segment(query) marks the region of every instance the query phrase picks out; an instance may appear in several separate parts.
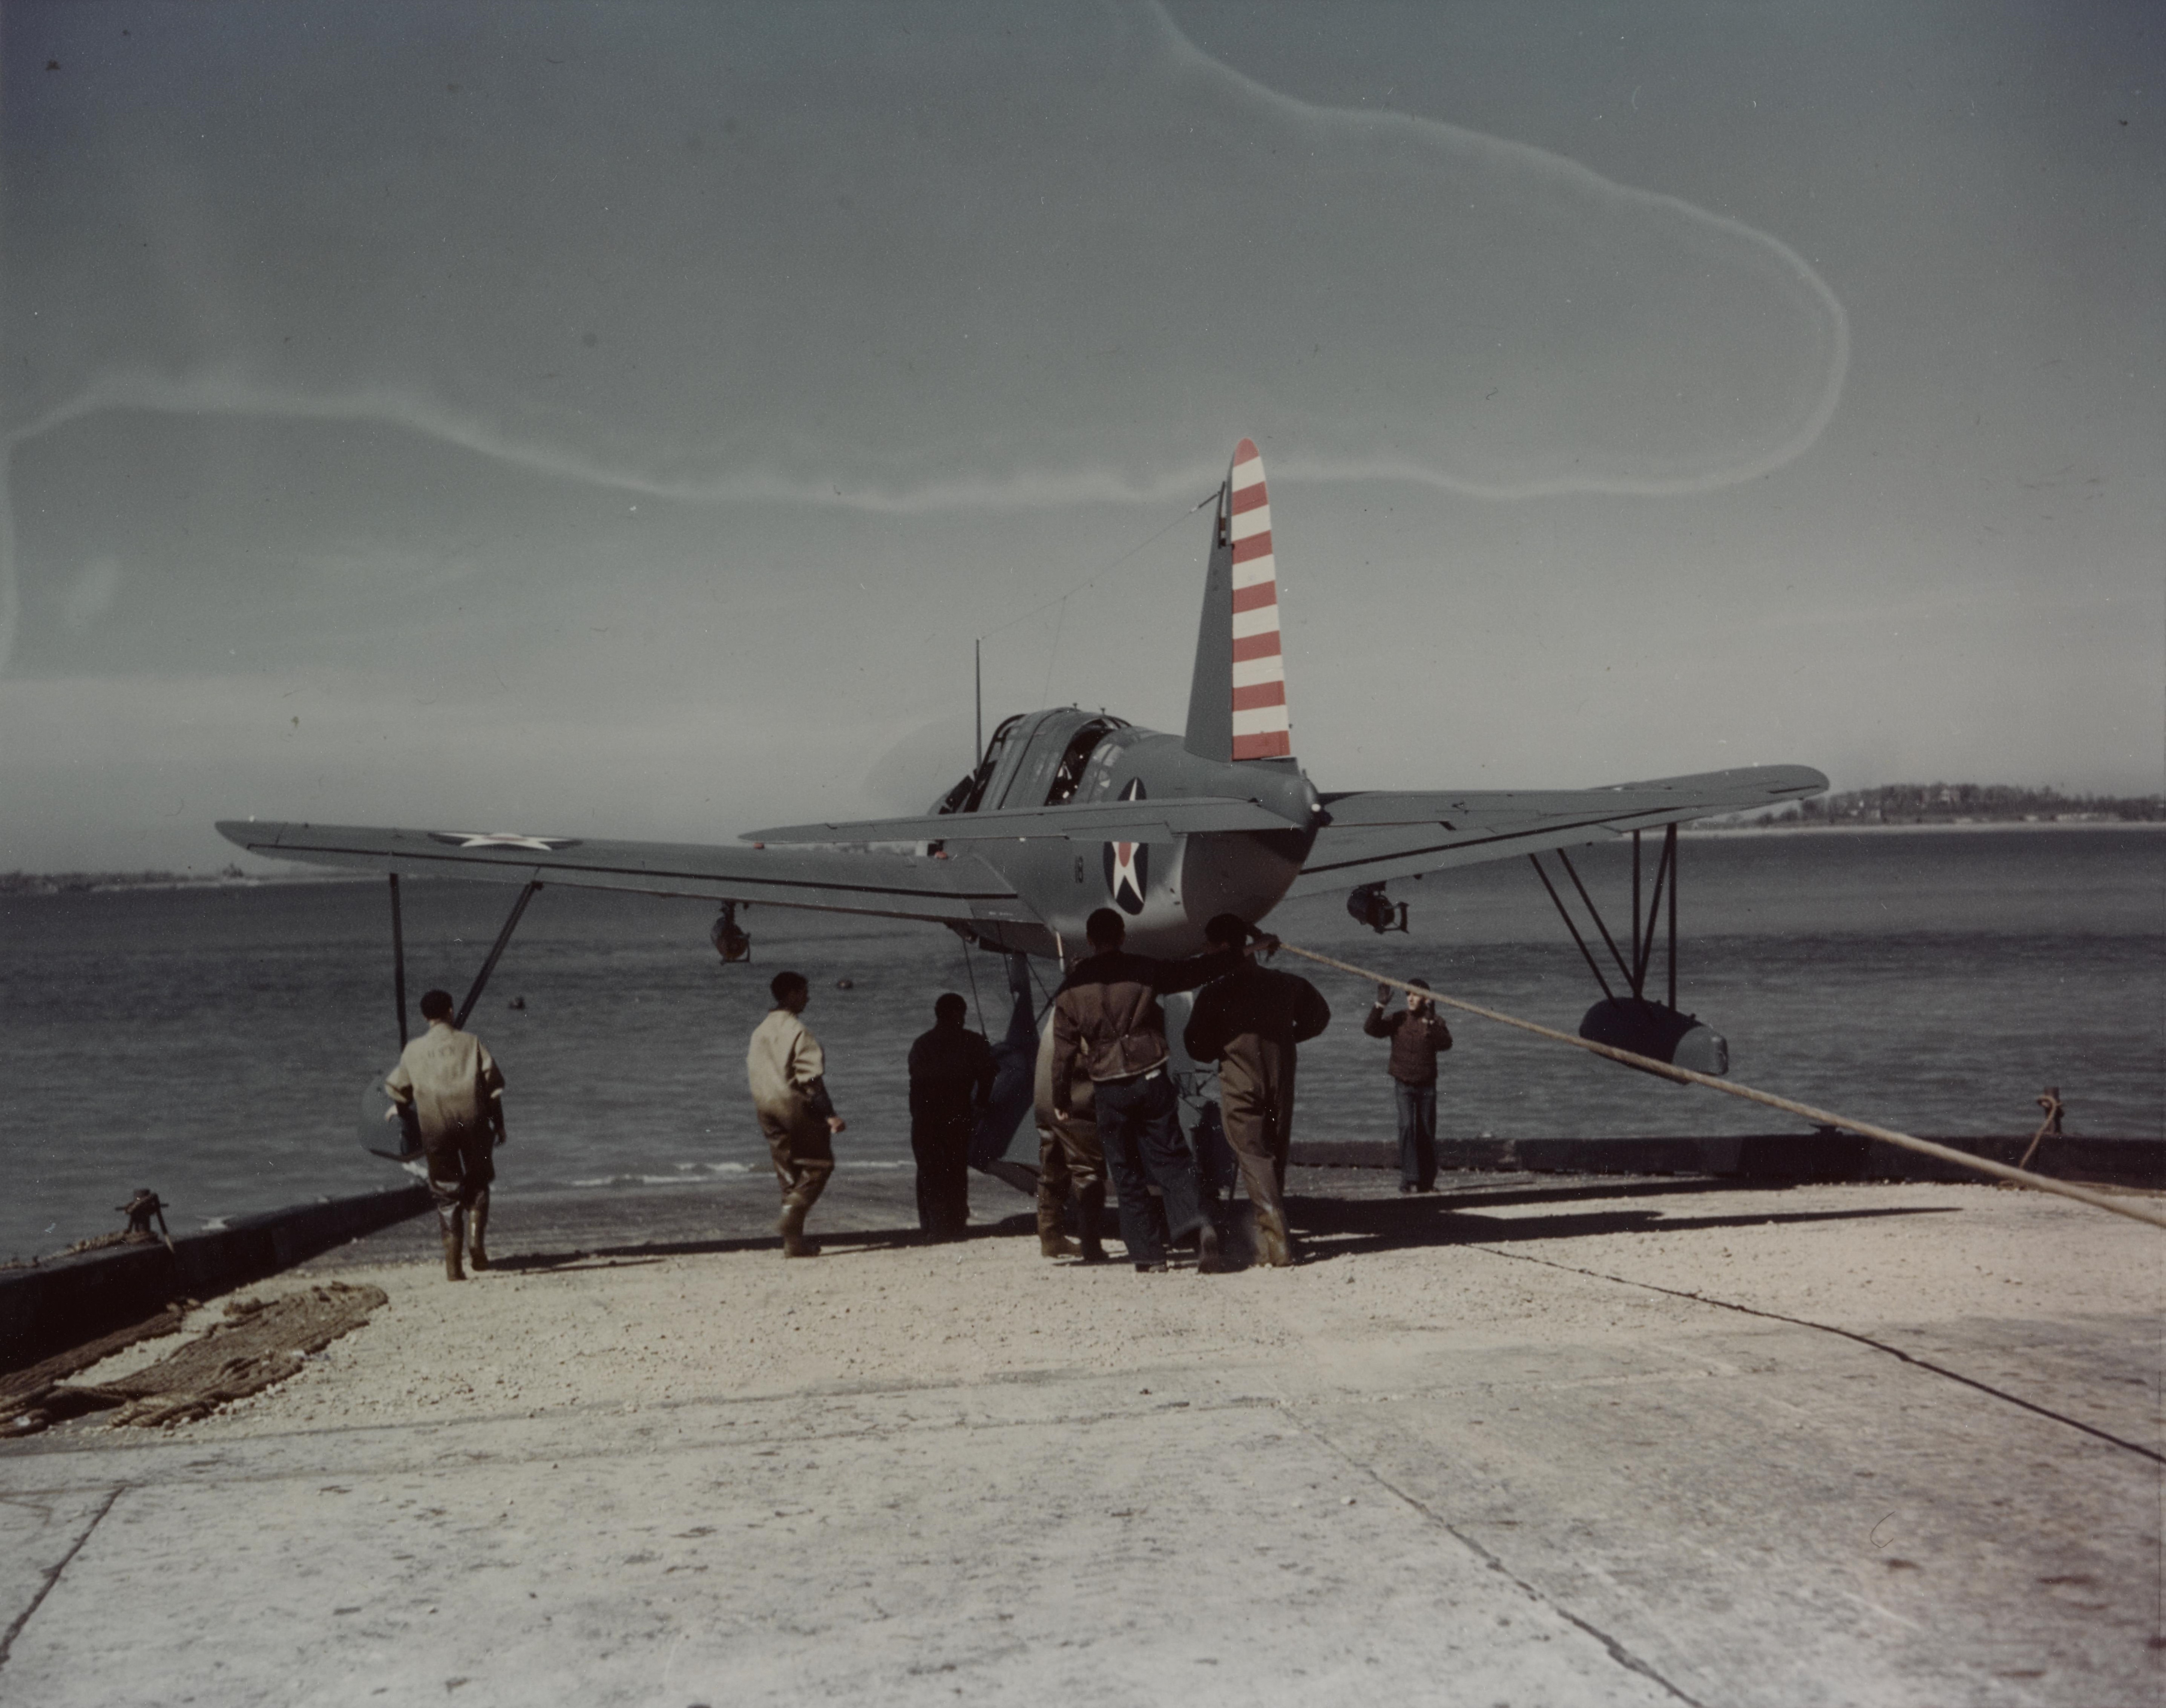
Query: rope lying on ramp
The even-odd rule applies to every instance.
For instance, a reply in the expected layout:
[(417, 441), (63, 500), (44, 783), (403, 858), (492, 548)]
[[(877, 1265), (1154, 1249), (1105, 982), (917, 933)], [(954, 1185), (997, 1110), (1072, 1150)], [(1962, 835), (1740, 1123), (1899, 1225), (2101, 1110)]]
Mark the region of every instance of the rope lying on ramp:
[(1411, 984), (1406, 981), (1282, 942), (1279, 947), (1287, 954), (1379, 984), (1391, 986), (1426, 1000), (1582, 1050), (1681, 1083), (1696, 1085), (1803, 1117), (1818, 1124), (1857, 1134), (2041, 1191), (2058, 1194), (2153, 1226), (2166, 1228), (2166, 1214), (2144, 1204), (2095, 1192), (2060, 1180), (1979, 1157), (1959, 1150), (1572, 1034)]

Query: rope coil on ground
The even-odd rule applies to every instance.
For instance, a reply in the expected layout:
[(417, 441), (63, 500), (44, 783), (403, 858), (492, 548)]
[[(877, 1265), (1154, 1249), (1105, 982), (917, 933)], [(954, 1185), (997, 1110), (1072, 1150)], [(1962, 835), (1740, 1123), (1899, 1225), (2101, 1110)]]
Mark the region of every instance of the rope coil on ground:
[(1284, 952), (1380, 985), (1388, 985), (1426, 1000), (1577, 1048), (1683, 1084), (1696, 1085), (1797, 1115), (1819, 1124), (1879, 1140), (2034, 1189), (2057, 1194), (2157, 1227), (2166, 1228), (2166, 1214), (2149, 1207), (1975, 1155), (1957, 1149), (1569, 1034), (1414, 985), (1404, 980), (1281, 942)]

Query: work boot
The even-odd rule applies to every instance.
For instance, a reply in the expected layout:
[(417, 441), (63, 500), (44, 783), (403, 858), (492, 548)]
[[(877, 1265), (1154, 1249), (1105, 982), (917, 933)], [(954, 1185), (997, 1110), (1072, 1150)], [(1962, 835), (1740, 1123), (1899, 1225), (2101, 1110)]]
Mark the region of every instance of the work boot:
[(478, 1273), (489, 1270), (489, 1263), (484, 1247), (484, 1238), (489, 1211), (489, 1196), (485, 1190), (470, 1208), (468, 1217), (468, 1255), (472, 1269)]
[(1078, 1221), (1082, 1260), (1086, 1264), (1101, 1264), (1109, 1261), (1101, 1240), (1100, 1229), (1107, 1190), (1102, 1184), (1083, 1188), (1078, 1194)]
[(449, 1218), (441, 1219), (446, 1279), (454, 1282), (466, 1279), (462, 1266), (462, 1248), (463, 1241), (463, 1214), (455, 1214)]
[(807, 1257), (817, 1255), (818, 1246), (804, 1237), (803, 1229), (809, 1206), (800, 1199), (793, 1198), (785, 1201), (777, 1227), (783, 1240), (784, 1256), (788, 1258)]
[(1197, 1273), (1217, 1273), (1222, 1269), (1220, 1244), (1217, 1229), (1207, 1218), (1197, 1229)]
[(1255, 1231), (1256, 1261), (1263, 1266), (1289, 1266), (1292, 1262), (1290, 1240), (1282, 1211), (1260, 1207), (1255, 1208)]
[(1037, 1222), (1042, 1256), (1048, 1260), (1079, 1256), (1080, 1247), (1065, 1237), (1061, 1226), (1061, 1204), (1040, 1200), (1037, 1207)]

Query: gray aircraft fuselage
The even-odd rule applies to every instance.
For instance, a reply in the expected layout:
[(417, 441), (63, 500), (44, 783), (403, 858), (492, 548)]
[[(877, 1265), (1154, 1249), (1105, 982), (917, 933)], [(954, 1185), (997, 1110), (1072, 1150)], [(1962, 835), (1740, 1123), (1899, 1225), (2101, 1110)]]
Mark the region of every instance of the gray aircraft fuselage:
[(1136, 844), (1047, 839), (970, 841), (961, 846), (1001, 873), (1047, 923), (1043, 930), (1014, 925), (982, 928), (976, 935), (987, 947), (1072, 958), (1083, 950), (1085, 921), (1098, 907), (1115, 907), (1123, 914), (1131, 949), (1144, 954), (1176, 957), (1202, 951), (1205, 922), (1227, 912), (1255, 923), (1278, 903), (1299, 873), (1323, 818), (1317, 791), (1292, 759), (1217, 762), (1190, 753), (1181, 738), (1137, 727), (1107, 715), (1065, 706), (1011, 717), (996, 729), (976, 770), (931, 810), (961, 816), (975, 811), (1114, 801), (1211, 796), (1249, 800), (1287, 819), (1286, 830), (1184, 835), (1170, 843)]

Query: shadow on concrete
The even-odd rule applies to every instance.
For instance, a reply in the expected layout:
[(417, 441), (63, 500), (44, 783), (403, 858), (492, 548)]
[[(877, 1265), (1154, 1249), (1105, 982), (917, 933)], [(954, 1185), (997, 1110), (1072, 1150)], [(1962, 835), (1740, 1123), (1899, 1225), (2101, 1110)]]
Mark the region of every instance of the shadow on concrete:
[(1489, 1190), (1448, 1188), (1440, 1184), (1434, 1194), (1415, 1195), (1415, 1200), (1448, 1209), (1471, 1210), (1490, 1206), (1513, 1207), (1532, 1203), (1552, 1203), (1720, 1194), (1732, 1196), (1779, 1193), (1791, 1189), (1797, 1182), (1787, 1181), (1754, 1181), (1696, 1177), (1688, 1179), (1647, 1181), (1609, 1184), (1538, 1185)]
[[(536, 1274), (561, 1273), (606, 1267), (633, 1266), (674, 1256), (779, 1251), (779, 1237), (765, 1234), (608, 1246), (585, 1246), (554, 1251), (527, 1252), (492, 1259), (491, 1271)], [(916, 1227), (828, 1231), (814, 1227), (808, 1235), (823, 1253), (840, 1256), (880, 1251), (924, 1249), (964, 1241), (927, 1241)], [(1014, 1215), (993, 1224), (972, 1225), (964, 1241), (1036, 1235), (1035, 1216)]]
[[(1789, 1213), (1731, 1204), (1779, 1195), (1792, 1183), (1701, 1177), (1693, 1179), (1505, 1187), (1496, 1190), (1464, 1189), (1419, 1195), (1329, 1196), (1288, 1195), (1289, 1216), (1312, 1258), (1480, 1242), (1494, 1244), (1657, 1231), (1681, 1232), (1957, 1213), (1954, 1207), (1890, 1208), (1862, 1204), (1854, 1209)], [(668, 1257), (779, 1251), (775, 1235), (760, 1234), (605, 1245), (584, 1243), (497, 1257), (494, 1269), (542, 1276), (656, 1262)], [(810, 1230), (824, 1255), (837, 1258), (878, 1251), (937, 1249), (938, 1245), (906, 1224), (878, 1229)], [(1682, 1198), (1725, 1199), (1725, 1213), (1678, 1215), (1652, 1207), (1577, 1213), (1561, 1208), (1574, 1203)], [(971, 1226), (965, 1241), (1034, 1237), (1035, 1215), (1019, 1214)], [(1228, 1256), (1237, 1263), (1246, 1256), (1247, 1207), (1239, 1199), (1220, 1206), (1218, 1220), (1229, 1236)], [(1559, 1214), (1503, 1217), (1482, 1214), (1484, 1210), (1560, 1206)], [(1117, 1213), (1108, 1206), (1101, 1230), (1121, 1260)]]
[[(1651, 1208), (1508, 1217), (1482, 1216), (1468, 1202), (1418, 1196), (1390, 1200), (1289, 1198), (1289, 1216), (1309, 1256), (1323, 1257), (1471, 1243), (1494, 1244), (1591, 1237), (1630, 1233), (1704, 1231), (1960, 1214), (1957, 1207), (1859, 1207), (1855, 1209), (1767, 1214), (1763, 1212), (1675, 1216)], [(1512, 1203), (1543, 1203), (1547, 1194), (1512, 1194)], [(1623, 1193), (1566, 1192), (1565, 1198), (1616, 1198)], [(1503, 1195), (1477, 1202), (1503, 1203)]]

